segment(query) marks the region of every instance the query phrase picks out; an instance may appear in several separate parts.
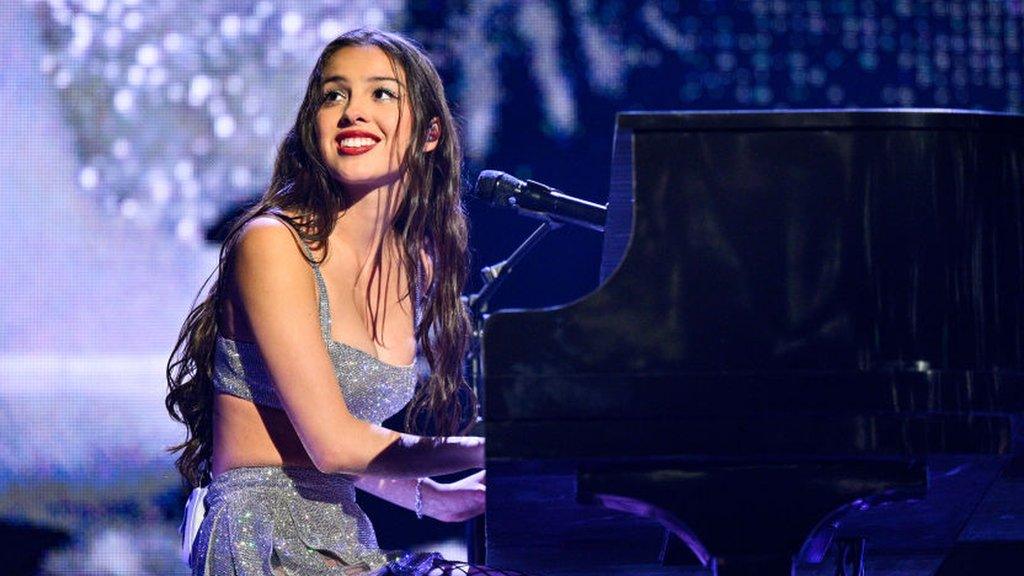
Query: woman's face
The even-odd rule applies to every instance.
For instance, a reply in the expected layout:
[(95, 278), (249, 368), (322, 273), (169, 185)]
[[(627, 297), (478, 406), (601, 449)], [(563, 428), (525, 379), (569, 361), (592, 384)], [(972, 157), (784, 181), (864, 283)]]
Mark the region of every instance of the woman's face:
[(316, 119), (320, 153), (332, 176), (351, 191), (367, 191), (393, 183), (397, 180), (404, 153), (411, 139), (413, 119), (403, 70), (393, 65), (386, 53), (376, 46), (352, 46), (338, 50), (329, 60), (324, 70), (321, 89), (322, 101)]

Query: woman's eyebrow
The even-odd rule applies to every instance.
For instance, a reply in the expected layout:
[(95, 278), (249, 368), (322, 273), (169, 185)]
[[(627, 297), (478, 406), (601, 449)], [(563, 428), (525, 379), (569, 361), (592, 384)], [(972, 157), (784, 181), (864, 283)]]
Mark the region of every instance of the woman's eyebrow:
[[(394, 82), (404, 89), (404, 84), (397, 79), (398, 78), (383, 76), (375, 76), (365, 79), (369, 82), (378, 82), (385, 81)], [(344, 76), (338, 75), (334, 75), (325, 78), (323, 81), (324, 85), (337, 82), (338, 83), (349, 83), (348, 79)]]
[(396, 78), (392, 77), (378, 76), (368, 78), (368, 81), (375, 82), (384, 81), (388, 81), (393, 82), (397, 84), (401, 87), (405, 85)]

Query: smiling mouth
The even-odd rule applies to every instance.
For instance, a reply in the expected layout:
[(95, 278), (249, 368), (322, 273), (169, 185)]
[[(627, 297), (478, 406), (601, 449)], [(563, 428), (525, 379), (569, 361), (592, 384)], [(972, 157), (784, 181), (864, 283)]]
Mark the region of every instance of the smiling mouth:
[(356, 155), (365, 153), (374, 147), (379, 142), (373, 137), (361, 136), (356, 136), (340, 137), (336, 139), (337, 146), (339, 153), (346, 155)]

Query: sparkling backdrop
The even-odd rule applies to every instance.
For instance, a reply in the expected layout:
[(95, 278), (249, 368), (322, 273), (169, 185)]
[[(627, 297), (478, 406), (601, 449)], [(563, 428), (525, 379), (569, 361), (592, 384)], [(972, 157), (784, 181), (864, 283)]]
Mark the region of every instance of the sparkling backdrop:
[(285, 1), (184, 3), (174, 0), (53, 0), (34, 4), (50, 50), (38, 65), (57, 90), (73, 128), (82, 164), (77, 177), (80, 190), (93, 196), (106, 212), (148, 227), (160, 228), (184, 243), (199, 243), (203, 229), (226, 207), (252, 197), (268, 179), (274, 151), (296, 110), (310, 69), (322, 45), (344, 31), (362, 25), (391, 28), (399, 24), (404, 2), (348, 1), (341, 10), (336, 2)]
[[(428, 25), (409, 17), (404, 1), (256, 1), (215, 0), (189, 4), (171, 0), (23, 0), (34, 7), (49, 50), (38, 66), (58, 90), (81, 157), (78, 185), (109, 213), (163, 231), (186, 243), (199, 243), (203, 230), (225, 209), (258, 193), (266, 182), (274, 149), (295, 111), (308, 70), (322, 44), (343, 31), (361, 25), (407, 30), (425, 42), (454, 83), (471, 161), (501, 157), (501, 109), (522, 98), (538, 101), (541, 114), (530, 127), (555, 140), (570, 140), (582, 135), (581, 100), (593, 96), (629, 107), (685, 108), (962, 107), (1017, 111), (1021, 108), (1021, 4), (1020, 0), (916, 1), (794, 1), (772, 0), (673, 2), (494, 0), (460, 3), (429, 3), (442, 20)], [(528, 77), (523, 85), (512, 84), (507, 69), (519, 59)]]

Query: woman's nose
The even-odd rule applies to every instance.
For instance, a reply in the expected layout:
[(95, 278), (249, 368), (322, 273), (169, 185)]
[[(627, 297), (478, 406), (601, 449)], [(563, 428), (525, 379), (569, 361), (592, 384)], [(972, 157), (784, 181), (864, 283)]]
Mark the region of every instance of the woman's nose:
[(350, 125), (360, 121), (366, 121), (366, 108), (367, 104), (366, 99), (356, 96), (352, 96), (348, 101), (343, 111), (341, 122), (346, 125)]

